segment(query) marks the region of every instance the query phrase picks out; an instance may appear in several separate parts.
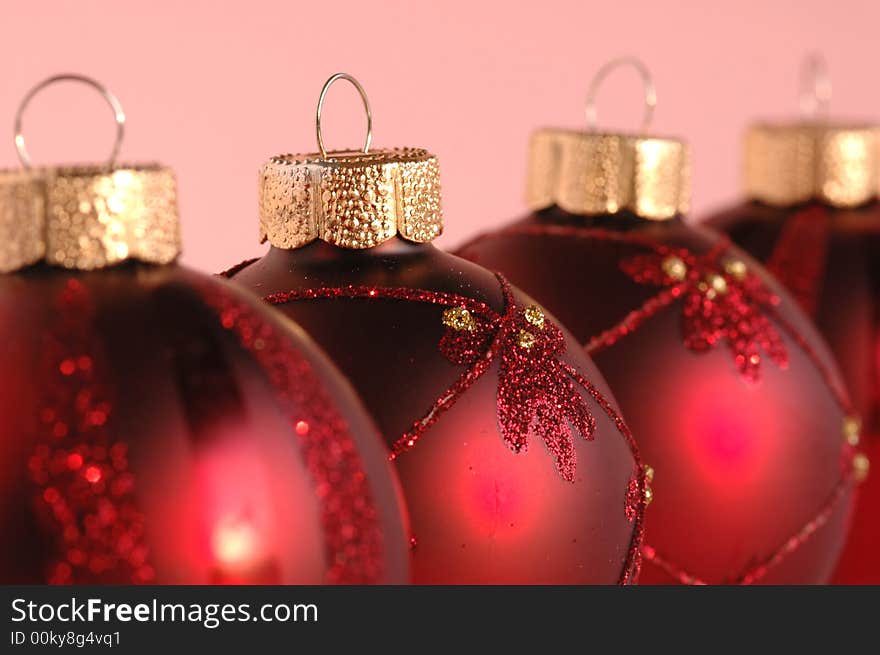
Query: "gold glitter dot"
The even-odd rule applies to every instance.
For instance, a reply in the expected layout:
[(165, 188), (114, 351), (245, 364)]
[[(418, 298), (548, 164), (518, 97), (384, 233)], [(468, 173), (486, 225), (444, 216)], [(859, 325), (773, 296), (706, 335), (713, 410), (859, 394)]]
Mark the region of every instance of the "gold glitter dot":
[(714, 292), (712, 296), (713, 298), (715, 294), (720, 295), (726, 294), (728, 290), (727, 282), (724, 277), (718, 274), (713, 273), (706, 275), (706, 282), (708, 286), (708, 289)]
[(746, 265), (743, 261), (736, 259), (731, 259), (726, 261), (725, 262), (724, 267), (726, 272), (737, 280), (744, 280), (747, 274), (747, 269)]
[(713, 300), (716, 296), (716, 291), (704, 282), (699, 282), (697, 286), (698, 290), (706, 296), (709, 300)]
[(646, 506), (651, 504), (653, 500), (654, 496), (653, 490), (650, 487), (646, 486), (644, 492), (644, 497)]
[(649, 483), (653, 481), (655, 472), (652, 466), (648, 465), (644, 465), (644, 470), (645, 478)]
[(519, 346), (525, 349), (529, 349), (533, 347), (536, 340), (534, 335), (526, 330), (520, 330), (517, 336), (517, 342)]
[(545, 316), (540, 307), (534, 305), (524, 308), (524, 317), (526, 318), (527, 322), (539, 329), (543, 328), (545, 320)]
[(681, 258), (674, 256), (670, 256), (663, 260), (662, 267), (664, 273), (674, 280), (681, 281), (687, 276), (687, 266)]
[(853, 473), (856, 481), (860, 483), (866, 479), (868, 475), (870, 467), (870, 463), (868, 457), (863, 453), (857, 453), (853, 459)]
[(445, 326), (458, 331), (465, 331), (472, 332), (476, 327), (476, 322), (472, 314), (465, 307), (452, 307), (444, 310), (442, 316), (442, 321)]
[(857, 416), (847, 416), (843, 418), (842, 427), (842, 432), (845, 439), (848, 444), (854, 447), (858, 445), (860, 440), (861, 422), (860, 418)]

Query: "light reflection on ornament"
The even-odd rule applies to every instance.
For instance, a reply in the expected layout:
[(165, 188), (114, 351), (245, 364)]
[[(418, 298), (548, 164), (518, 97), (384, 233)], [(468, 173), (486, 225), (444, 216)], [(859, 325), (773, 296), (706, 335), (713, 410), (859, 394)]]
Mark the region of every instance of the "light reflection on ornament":
[(279, 524), (276, 504), (273, 497), (271, 465), (261, 452), (262, 446), (254, 443), (242, 427), (233, 429), (228, 426), (222, 432), (213, 434), (211, 442), (200, 449), (196, 466), (197, 476), (198, 512), (209, 543), (210, 556), (219, 580), (225, 580), (227, 575), (235, 574), (237, 580), (247, 582), (248, 573), (263, 567), (274, 559), (278, 538), (271, 526)]
[(212, 549), (217, 560), (222, 564), (238, 568), (245, 567), (258, 561), (260, 554), (260, 539), (257, 531), (252, 523), (247, 517), (239, 516), (230, 516), (220, 520), (212, 535)]
[(473, 544), (481, 542), (487, 535), (495, 542), (524, 544), (534, 537), (534, 530), (542, 524), (538, 517), (539, 499), (541, 495), (537, 482), (538, 476), (532, 478), (529, 474), (534, 468), (543, 464), (544, 453), (541, 444), (535, 444), (534, 452), (525, 452), (518, 454), (515, 466), (510, 466), (510, 453), (503, 443), (488, 439), (470, 439), (460, 461), (460, 473), (457, 485), (458, 497), (451, 499), (450, 513), (467, 511), (471, 533), (462, 535), (462, 540)]
[[(688, 437), (691, 451), (691, 462), (702, 483), (710, 485), (721, 492), (735, 496), (745, 492), (750, 483), (759, 479), (772, 464), (778, 440), (776, 435), (780, 429), (778, 413), (761, 409), (776, 407), (771, 403), (742, 405), (741, 397), (733, 393), (725, 393), (725, 389), (743, 382), (731, 376), (724, 366), (707, 366), (703, 374), (704, 383), (692, 386), (682, 395), (676, 429)], [(766, 385), (761, 393), (773, 395), (772, 385)]]

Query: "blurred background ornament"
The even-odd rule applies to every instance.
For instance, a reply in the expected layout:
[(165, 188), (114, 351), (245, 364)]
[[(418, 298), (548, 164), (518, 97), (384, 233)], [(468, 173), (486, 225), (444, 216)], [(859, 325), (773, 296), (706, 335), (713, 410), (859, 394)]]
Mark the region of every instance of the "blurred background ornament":
[(462, 256), (502, 273), (553, 311), (581, 342), (610, 385), (638, 441), (643, 458), (658, 470), (652, 486), (657, 493), (647, 531), (642, 583), (827, 583), (843, 544), (853, 482), (862, 458), (842, 431), (853, 410), (824, 342), (783, 289), (755, 262), (724, 239), (684, 222), (689, 200), (690, 166), (688, 149), (680, 140), (596, 131), (596, 94), (606, 75), (621, 65), (632, 66), (645, 81), (645, 129), (657, 102), (652, 77), (640, 61), (623, 57), (600, 68), (587, 93), (587, 131), (544, 129), (532, 134), (527, 195), (532, 214), (498, 231), (483, 234), (460, 249)]
[[(730, 235), (732, 240), (762, 262), (787, 288), (823, 333), (840, 365), (861, 418), (847, 437), (855, 445), (864, 431), (867, 453), (880, 452), (880, 329), (880, 313), (877, 306), (880, 288), (880, 127), (876, 123), (831, 121), (827, 116), (832, 88), (824, 59), (814, 54), (805, 59), (801, 75), (801, 119), (787, 122), (754, 124), (744, 138), (744, 201), (706, 218), (706, 223)], [(873, 475), (861, 486), (851, 534), (835, 581), (846, 583), (880, 583), (880, 481)]]
[[(263, 303), (222, 280), (194, 273), (174, 264), (180, 250), (175, 177), (167, 167), (116, 165), (125, 117), (114, 95), (89, 77), (66, 75), (47, 79), (25, 96), (16, 121), (16, 143), (25, 169), (0, 172), (0, 324), (4, 355), (0, 369), (0, 499), (0, 583), (14, 584), (404, 583), (408, 581), (408, 530), (397, 483), (378, 434), (347, 383), (297, 326), (270, 312)], [(46, 85), (65, 81), (85, 82), (100, 91), (111, 105), (117, 125), (117, 142), (107, 165), (32, 169), (21, 129), (21, 115), (29, 100)]]
[[(340, 73), (329, 78), (319, 97), (317, 117), (318, 153), (272, 157), (260, 174), (260, 231), (271, 246), (265, 257), (236, 266), (225, 274), (256, 292), (303, 326), (347, 374), (378, 422), (394, 457), (412, 522), (413, 574), (416, 583), (630, 583), (638, 571), (643, 511), (650, 492), (634, 443), (600, 375), (578, 346), (548, 313), (491, 272), (436, 249), (430, 242), (443, 231), (437, 158), (422, 149), (370, 149), (372, 117), (364, 90), (351, 76)], [(321, 130), (321, 112), (326, 91), (339, 78), (353, 83), (367, 110), (367, 136), (362, 151), (326, 151)]]

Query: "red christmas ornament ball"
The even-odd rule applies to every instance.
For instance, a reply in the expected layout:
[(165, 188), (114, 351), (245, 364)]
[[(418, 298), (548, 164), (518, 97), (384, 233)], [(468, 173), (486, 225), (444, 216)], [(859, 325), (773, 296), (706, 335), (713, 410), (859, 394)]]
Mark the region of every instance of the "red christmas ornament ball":
[(233, 280), (256, 292), (305, 328), (348, 376), (375, 417), (393, 454), (411, 518), (413, 579), (417, 583), (461, 584), (604, 583), (631, 582), (637, 572), (642, 515), (648, 490), (635, 447), (599, 372), (552, 316), (490, 272), (425, 244), (416, 244), (394, 237), (375, 247), (355, 251), (317, 240), (295, 249), (272, 247), (266, 256), (231, 270)]
[(649, 491), (635, 444), (594, 366), (550, 315), (495, 274), (436, 249), (430, 242), (443, 231), (437, 158), (421, 148), (326, 152), (319, 153), (275, 156), (262, 167), (260, 178), (260, 233), (272, 246), (264, 257), (238, 265), (226, 273), (303, 326), (349, 378), (378, 423), (398, 472), (412, 524), (412, 565), (414, 582), (444, 584), (629, 583), (638, 573), (643, 513)]
[[(745, 132), (743, 178), (744, 202), (709, 217), (708, 224), (729, 234), (734, 241), (768, 266), (769, 271), (784, 284), (826, 338), (853, 393), (857, 415), (852, 418), (846, 439), (856, 447), (876, 452), (880, 446), (880, 393), (877, 316), (874, 305), (879, 286), (874, 260), (880, 243), (880, 145), (876, 123), (841, 123), (828, 120), (804, 120), (785, 123), (756, 123)], [(880, 583), (880, 561), (876, 556), (880, 538), (876, 517), (880, 507), (880, 481), (869, 478), (861, 488), (850, 537), (834, 581), (848, 583)], [(869, 459), (863, 452), (858, 462), (861, 479), (866, 479)], [(821, 72), (821, 61), (812, 73)]]
[[(706, 218), (707, 224), (728, 234), (734, 242), (764, 263), (772, 274), (786, 286), (826, 339), (852, 392), (862, 429), (853, 431), (850, 440), (866, 448), (867, 458), (880, 449), (880, 319), (875, 305), (880, 292), (880, 206), (875, 200), (854, 208), (836, 208), (827, 203), (812, 201), (792, 207), (775, 207), (757, 202), (746, 202)], [(860, 488), (849, 539), (834, 580), (839, 583), (862, 584), (880, 584), (880, 525), (877, 520), (880, 509), (880, 478), (869, 474)]]
[(551, 206), (497, 232), (483, 235), (461, 249), (460, 254), (489, 268), (498, 270), (556, 314), (586, 349), (613, 390), (639, 444), (644, 461), (657, 470), (652, 486), (656, 493), (647, 524), (642, 583), (820, 583), (829, 581), (843, 544), (857, 458), (841, 431), (852, 410), (825, 343), (787, 294), (758, 264), (722, 239), (684, 223), (680, 218), (653, 222), (622, 211), (615, 215), (577, 216)]
[(130, 262), (93, 272), (68, 271), (39, 264), (0, 277), (0, 337), (3, 341), (0, 458), (0, 582), (7, 584), (69, 583), (80, 584), (129, 583), (190, 584), (237, 583), (402, 583), (408, 581), (408, 532), (397, 484), (378, 435), (347, 384), (300, 330), (276, 317), (263, 304), (220, 280), (199, 275), (173, 265), (155, 266)]

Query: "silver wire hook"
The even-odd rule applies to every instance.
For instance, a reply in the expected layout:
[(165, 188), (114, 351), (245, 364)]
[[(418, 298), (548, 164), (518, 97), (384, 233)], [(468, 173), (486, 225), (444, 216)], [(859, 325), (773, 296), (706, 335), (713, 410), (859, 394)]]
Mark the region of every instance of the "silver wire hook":
[(820, 53), (811, 53), (805, 57), (801, 65), (799, 85), (799, 103), (802, 116), (809, 117), (824, 116), (828, 111), (832, 95), (832, 84), (826, 60)]
[(324, 85), (319, 96), (316, 113), (316, 133), (318, 146), (320, 153), (322, 159), (326, 159), (327, 155), (323, 139), (321, 124), (321, 117), (323, 105), (326, 93), (334, 82), (341, 79), (348, 81), (356, 88), (362, 100), (366, 114), (367, 120), (367, 131), (364, 145), (362, 150), (364, 154), (368, 154), (372, 139), (372, 114), (368, 98), (365, 91), (359, 82), (352, 76), (346, 73), (336, 73), (327, 80)]
[(596, 98), (601, 84), (610, 72), (622, 66), (632, 66), (640, 75), (643, 82), (645, 111), (640, 129), (644, 130), (650, 125), (657, 102), (657, 97), (654, 82), (650, 72), (641, 60), (632, 56), (625, 56), (608, 61), (600, 68), (591, 80), (586, 99), (585, 112), (586, 121), (590, 130), (595, 130), (597, 126), (597, 119)]
[(16, 112), (14, 126), (14, 141), (19, 159), (25, 168), (32, 168), (32, 161), (26, 147), (25, 141), (22, 131), (22, 122), (24, 112), (33, 97), (46, 87), (58, 82), (67, 81), (72, 81), (84, 83), (96, 89), (108, 103), (113, 111), (116, 124), (116, 139), (107, 164), (107, 168), (112, 168), (115, 162), (122, 144), (126, 117), (120, 102), (112, 92), (102, 84), (91, 78), (76, 74), (62, 74), (50, 77), (36, 85), (24, 96)]

